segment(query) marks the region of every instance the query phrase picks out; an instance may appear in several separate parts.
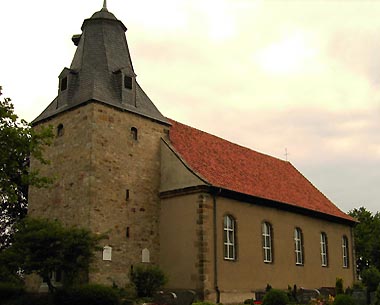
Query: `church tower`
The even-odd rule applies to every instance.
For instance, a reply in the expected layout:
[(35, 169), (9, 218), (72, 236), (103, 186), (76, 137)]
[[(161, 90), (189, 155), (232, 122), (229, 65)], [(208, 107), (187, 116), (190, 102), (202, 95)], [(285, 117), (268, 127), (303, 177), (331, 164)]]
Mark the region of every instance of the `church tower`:
[(137, 82), (125, 34), (126, 26), (104, 7), (82, 23), (82, 34), (73, 36), (72, 40), (77, 47), (70, 68), (64, 68), (59, 75), (58, 95), (53, 101), (33, 122), (34, 128), (49, 125), (53, 126), (56, 135), (52, 145), (46, 149), (45, 156), (51, 163), (46, 167), (32, 160), (31, 166), (41, 170), (41, 174), (55, 178), (53, 185), (46, 189), (31, 188), (29, 196), (29, 212), (32, 217), (43, 217), (60, 220), (67, 225), (75, 225), (88, 228), (95, 233), (108, 235), (107, 239), (100, 241), (105, 251), (98, 253), (89, 275), (90, 282), (122, 286), (128, 282), (128, 276), (132, 266), (141, 263), (158, 263), (159, 253), (159, 234), (160, 140), (167, 138), (170, 124), (154, 105)]

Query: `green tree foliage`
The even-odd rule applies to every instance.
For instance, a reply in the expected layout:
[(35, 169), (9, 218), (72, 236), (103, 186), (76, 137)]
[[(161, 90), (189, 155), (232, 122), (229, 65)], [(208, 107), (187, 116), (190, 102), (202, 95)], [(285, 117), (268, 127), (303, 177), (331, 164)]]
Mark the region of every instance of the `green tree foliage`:
[(377, 291), (376, 290), (380, 282), (380, 272), (376, 267), (372, 266), (362, 271), (362, 281), (367, 288), (369, 292)]
[[(34, 130), (26, 121), (20, 120), (14, 112), (14, 107), (9, 98), (0, 99), (0, 250), (5, 248), (11, 243), (11, 235), (14, 223), (25, 216), (27, 211), (27, 194), (29, 185), (40, 187), (46, 186), (50, 182), (49, 178), (40, 176), (37, 170), (30, 170), (29, 163), (30, 156), (43, 163), (48, 163), (43, 157), (43, 147), (51, 142), (52, 136), (52, 132), (51, 128), (42, 128), (38, 131)], [(0, 97), (2, 94), (0, 85), (0, 87)]]
[(289, 300), (287, 295), (284, 291), (271, 288), (265, 295), (263, 301), (263, 305), (284, 305), (288, 304)]
[(93, 257), (94, 251), (98, 249), (98, 242), (101, 237), (96, 236), (86, 229), (76, 228), (64, 228), (58, 221), (54, 221), (43, 219), (31, 219), (26, 217), (16, 225), (16, 231), (12, 245), (0, 254), (0, 263), (5, 264), (11, 271), (22, 270), (26, 274), (37, 273), (46, 281), (50, 291), (54, 291), (55, 289), (50, 277), (54, 271), (63, 271), (63, 284), (68, 287), (79, 280), (82, 275), (86, 275)]
[(167, 282), (167, 278), (163, 272), (159, 267), (155, 266), (141, 267), (143, 266), (137, 266), (131, 274), (131, 280), (135, 286), (138, 297), (152, 297), (154, 293), (162, 287)]
[(356, 261), (358, 272), (361, 276), (363, 270), (373, 266), (380, 270), (380, 244), (378, 241), (380, 234), (380, 213), (373, 214), (369, 211), (364, 208), (363, 206), (358, 209), (350, 210), (349, 215), (357, 219), (360, 222), (354, 227), (355, 250), (357, 261)]

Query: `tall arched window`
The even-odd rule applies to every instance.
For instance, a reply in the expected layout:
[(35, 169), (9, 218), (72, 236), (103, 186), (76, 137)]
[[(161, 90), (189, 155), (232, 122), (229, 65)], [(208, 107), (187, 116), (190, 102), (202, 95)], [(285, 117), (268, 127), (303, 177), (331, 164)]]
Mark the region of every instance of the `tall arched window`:
[(295, 251), (296, 265), (302, 265), (304, 264), (304, 260), (303, 241), (303, 237), (302, 230), (299, 228), (295, 228), (294, 233)]
[(262, 236), (263, 248), (264, 262), (267, 263), (272, 263), (273, 261), (272, 244), (272, 240), (273, 236), (272, 227), (270, 223), (266, 222), (265, 221), (262, 225)]
[(235, 220), (231, 215), (227, 215), (225, 216), (224, 217), (224, 259), (229, 260), (235, 260), (236, 258), (235, 231)]
[(349, 267), (349, 263), (348, 240), (347, 236), (343, 236), (342, 239), (342, 250), (343, 266), (344, 268), (348, 268)]
[(320, 241), (321, 259), (321, 264), (323, 267), (327, 267), (328, 265), (328, 247), (327, 234), (324, 232), (323, 231), (320, 235)]

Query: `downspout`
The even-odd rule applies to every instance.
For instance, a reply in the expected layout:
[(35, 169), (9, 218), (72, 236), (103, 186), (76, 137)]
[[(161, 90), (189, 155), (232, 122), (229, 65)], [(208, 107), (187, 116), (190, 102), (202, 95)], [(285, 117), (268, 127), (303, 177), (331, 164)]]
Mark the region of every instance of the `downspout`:
[(351, 263), (353, 271), (353, 275), (354, 281), (357, 281), (358, 279), (357, 275), (356, 262), (355, 242), (354, 235), (354, 228), (352, 225), (350, 229), (351, 237), (351, 248), (352, 246), (350, 253), (351, 251), (352, 256)]
[(217, 256), (218, 258), (217, 251), (217, 213), (216, 196), (221, 193), (221, 189), (220, 188), (217, 192), (213, 193), (213, 226), (214, 254), (214, 287), (216, 294), (216, 303), (219, 304), (220, 302), (220, 291), (218, 285), (218, 277)]

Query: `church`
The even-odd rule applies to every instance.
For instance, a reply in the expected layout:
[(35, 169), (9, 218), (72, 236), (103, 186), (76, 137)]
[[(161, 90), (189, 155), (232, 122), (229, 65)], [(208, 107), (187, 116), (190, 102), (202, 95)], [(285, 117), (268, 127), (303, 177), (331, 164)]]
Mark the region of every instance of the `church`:
[(353, 250), (353, 227), (356, 221), (340, 210), (289, 162), (272, 157), (238, 145), (166, 117), (160, 112), (137, 82), (125, 34), (128, 28), (104, 6), (83, 22), (81, 34), (71, 37), (76, 49), (70, 68), (64, 68), (59, 75), (58, 95), (32, 123), (34, 128), (53, 126), (55, 134), (53, 144), (45, 149), (45, 157), (51, 162), (48, 166), (31, 159), (31, 167), (40, 169), (41, 174), (55, 177), (53, 185), (45, 189), (31, 188), (29, 192), (29, 212), (32, 217), (42, 217), (61, 220), (64, 224), (85, 227), (97, 234), (107, 234), (108, 238), (102, 241), (103, 252), (98, 253), (88, 276), (90, 282), (123, 287), (129, 283), (129, 275), (134, 266), (154, 264), (159, 266), (168, 277), (167, 289), (175, 290), (190, 289), (195, 291), (200, 299), (224, 303), (241, 302), (270, 285), (275, 288), (286, 289), (288, 285), (309, 288), (334, 287), (336, 278), (342, 278), (345, 286), (352, 286), (355, 279), (355, 258)]

